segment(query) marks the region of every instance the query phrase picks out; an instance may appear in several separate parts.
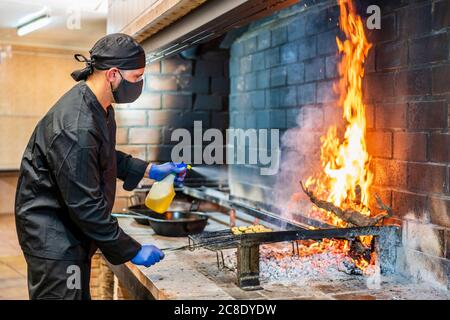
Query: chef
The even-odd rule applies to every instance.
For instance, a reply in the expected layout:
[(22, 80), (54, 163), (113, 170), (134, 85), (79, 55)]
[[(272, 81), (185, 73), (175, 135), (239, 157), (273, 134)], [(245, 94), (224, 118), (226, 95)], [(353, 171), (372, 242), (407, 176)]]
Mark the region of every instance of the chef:
[[(142, 93), (145, 56), (143, 48), (130, 36), (123, 34), (111, 34), (100, 39), (90, 51), (90, 59), (78, 54), (74, 56), (77, 60), (86, 64), (85, 68), (75, 71), (71, 75), (78, 83), (65, 93), (39, 122), (33, 132), (22, 158), (15, 200), (15, 214), (18, 237), (28, 266), (28, 286), (30, 299), (90, 299), (89, 286), (91, 257), (98, 248), (107, 260), (114, 265), (130, 262), (148, 267), (162, 260), (165, 255), (154, 245), (142, 245), (124, 232), (119, 226), (116, 218), (111, 216), (116, 190), (116, 178), (122, 179), (124, 190), (133, 190), (144, 176), (158, 181), (173, 173), (177, 174), (176, 183), (182, 183), (186, 170), (185, 166), (170, 162), (160, 165), (152, 164), (116, 150), (116, 127), (112, 103), (130, 103), (135, 101)], [(50, 73), (47, 79), (53, 80)]]

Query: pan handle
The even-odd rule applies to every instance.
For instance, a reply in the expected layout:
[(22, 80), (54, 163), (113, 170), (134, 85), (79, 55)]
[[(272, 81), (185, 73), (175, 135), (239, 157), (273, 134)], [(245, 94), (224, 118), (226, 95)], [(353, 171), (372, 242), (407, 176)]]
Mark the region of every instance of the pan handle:
[(130, 206), (135, 206), (140, 205), (140, 197), (138, 195), (134, 194), (132, 195), (128, 198), (128, 199)]
[(192, 200), (189, 211), (198, 211), (200, 206), (200, 202), (195, 199), (193, 200)]
[(141, 219), (152, 220), (151, 218), (146, 216), (142, 215), (127, 213), (112, 213), (112, 217), (113, 216), (117, 218), (128, 218)]

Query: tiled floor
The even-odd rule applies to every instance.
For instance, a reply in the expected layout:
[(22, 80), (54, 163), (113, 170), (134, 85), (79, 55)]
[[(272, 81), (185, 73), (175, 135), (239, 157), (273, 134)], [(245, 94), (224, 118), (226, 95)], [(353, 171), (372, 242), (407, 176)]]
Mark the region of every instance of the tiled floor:
[(18, 243), (13, 215), (0, 214), (0, 300), (11, 299), (28, 299), (28, 295), (26, 279), (26, 264), (22, 252)]

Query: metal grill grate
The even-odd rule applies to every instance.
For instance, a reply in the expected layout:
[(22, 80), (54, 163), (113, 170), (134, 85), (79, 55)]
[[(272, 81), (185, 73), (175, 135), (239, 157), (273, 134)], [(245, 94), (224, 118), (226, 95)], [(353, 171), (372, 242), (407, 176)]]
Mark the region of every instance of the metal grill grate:
[(223, 249), (235, 248), (239, 245), (240, 241), (240, 237), (234, 234), (229, 230), (219, 230), (221, 231), (203, 232), (199, 234), (191, 235), (188, 237), (189, 241), (189, 247), (192, 251), (198, 248), (204, 248), (212, 251), (225, 250)]

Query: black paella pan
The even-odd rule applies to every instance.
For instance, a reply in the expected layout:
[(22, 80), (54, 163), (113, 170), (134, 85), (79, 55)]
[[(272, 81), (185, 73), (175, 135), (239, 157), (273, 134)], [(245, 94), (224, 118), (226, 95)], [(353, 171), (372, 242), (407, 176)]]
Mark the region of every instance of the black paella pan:
[(206, 226), (208, 221), (208, 216), (200, 212), (192, 211), (186, 211), (180, 210), (168, 211), (162, 214), (156, 213), (149, 209), (144, 204), (130, 206), (127, 211), (131, 215), (135, 215), (135, 221), (140, 224), (149, 225), (152, 227), (156, 234), (173, 237), (184, 237), (192, 234), (196, 234), (202, 232)]

